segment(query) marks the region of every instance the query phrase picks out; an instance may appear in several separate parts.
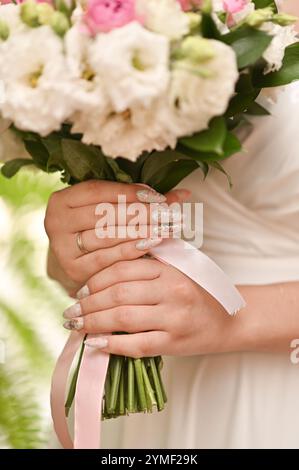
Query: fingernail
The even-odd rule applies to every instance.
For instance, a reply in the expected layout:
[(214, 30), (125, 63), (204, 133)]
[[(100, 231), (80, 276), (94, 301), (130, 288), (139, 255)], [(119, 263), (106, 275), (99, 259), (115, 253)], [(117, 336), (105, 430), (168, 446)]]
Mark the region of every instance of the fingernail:
[(108, 346), (108, 339), (104, 337), (99, 337), (95, 338), (87, 339), (84, 343), (86, 346), (91, 348), (102, 349)]
[(81, 316), (80, 318), (74, 318), (65, 322), (63, 325), (65, 329), (71, 330), (75, 330), (79, 331), (83, 329), (84, 325), (84, 320)]
[(78, 300), (79, 299), (80, 300), (85, 298), (89, 296), (90, 295), (90, 291), (87, 285), (85, 285), (77, 292), (76, 296)]
[(80, 303), (77, 303), (73, 305), (65, 310), (63, 314), (63, 317), (67, 319), (70, 319), (78, 317), (82, 315), (82, 311)]
[(154, 226), (151, 228), (153, 236), (163, 236), (172, 234), (179, 233), (185, 228), (185, 224), (183, 223), (177, 223), (175, 224), (163, 224)]
[(136, 244), (136, 249), (141, 251), (145, 251), (158, 245), (162, 242), (162, 239), (154, 238), (156, 239), (149, 239), (139, 240)]
[(137, 190), (136, 196), (137, 194), (137, 197), (140, 202), (149, 203), (161, 203), (166, 201), (166, 197), (152, 189), (143, 189), (138, 191)]
[(184, 218), (181, 210), (179, 207), (175, 208), (169, 208), (162, 205), (161, 206), (155, 207), (151, 212), (151, 218), (153, 222), (161, 222), (165, 224), (167, 224), (171, 222), (179, 222)]

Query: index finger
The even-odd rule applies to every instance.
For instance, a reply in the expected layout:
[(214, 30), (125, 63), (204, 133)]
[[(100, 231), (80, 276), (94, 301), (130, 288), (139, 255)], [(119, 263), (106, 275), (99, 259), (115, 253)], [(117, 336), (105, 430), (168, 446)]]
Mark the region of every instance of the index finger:
[(161, 203), (166, 201), (166, 197), (148, 186), (144, 185), (113, 182), (109, 181), (92, 180), (80, 183), (65, 190), (65, 200), (67, 205), (72, 208), (85, 206), (102, 203), (102, 202), (117, 203), (119, 202), (119, 196), (125, 196), (125, 202), (129, 203), (138, 202), (142, 202), (146, 203), (155, 202)]

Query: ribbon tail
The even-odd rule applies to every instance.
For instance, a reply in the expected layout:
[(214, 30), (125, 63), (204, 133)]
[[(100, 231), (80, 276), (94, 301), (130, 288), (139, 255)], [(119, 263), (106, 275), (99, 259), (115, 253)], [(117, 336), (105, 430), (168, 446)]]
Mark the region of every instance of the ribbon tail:
[(51, 402), (51, 410), (54, 428), (57, 436), (63, 448), (68, 449), (73, 449), (73, 443), (68, 429), (67, 420), (65, 414), (65, 396), (69, 372), (75, 356), (81, 344), (84, 337), (83, 335), (77, 332), (72, 332), (67, 341), (62, 352), (57, 361), (53, 374), (52, 379), (50, 400)]
[(190, 278), (204, 289), (218, 301), (230, 315), (234, 315), (246, 305), (242, 296), (229, 278), (221, 269), (218, 265), (202, 252), (190, 244), (180, 239), (169, 239), (151, 250), (151, 254), (159, 260), (176, 268)]

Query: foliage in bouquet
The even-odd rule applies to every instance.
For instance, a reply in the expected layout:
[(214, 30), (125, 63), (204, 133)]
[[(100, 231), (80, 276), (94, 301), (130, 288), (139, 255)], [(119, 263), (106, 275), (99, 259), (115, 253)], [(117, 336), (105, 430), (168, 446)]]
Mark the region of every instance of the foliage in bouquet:
[[(161, 192), (167, 192), (193, 171), (201, 169), (206, 177), (210, 167), (222, 170), (221, 162), (242, 149), (237, 132), (251, 115), (269, 114), (257, 101), (263, 88), (283, 86), (299, 78), (299, 44), (293, 24), (297, 18), (279, 12), (274, 0), (91, 0), (87, 1), (59, 0), (43, 2), (30, 0), (0, 6), (0, 128), (0, 159), (7, 160), (1, 169), (4, 176), (11, 177), (23, 166), (33, 164), (45, 172), (61, 172), (63, 181), (72, 184), (91, 179), (146, 183)], [(160, 375), (161, 358), (132, 359), (112, 356), (107, 378), (103, 416), (109, 417), (136, 411), (151, 411), (154, 406), (163, 409), (166, 397)], [(67, 406), (68, 411), (75, 392), (80, 360), (71, 385)]]
[(193, 170), (201, 168), (206, 175), (210, 165), (221, 169), (221, 161), (239, 151), (241, 146), (234, 131), (251, 115), (267, 113), (256, 101), (263, 87), (280, 86), (299, 78), (299, 46), (293, 26), (294, 18), (279, 12), (272, 0), (122, 0), (108, 0), (37, 2), (30, 0), (25, 3), (2, 5), (0, 9), (0, 77), (1, 89), (0, 112), (23, 142), (33, 161), (21, 157), (5, 164), (1, 172), (11, 177), (20, 167), (31, 163), (48, 172), (62, 171), (64, 181), (72, 184), (90, 178), (145, 182), (160, 191), (167, 191)]

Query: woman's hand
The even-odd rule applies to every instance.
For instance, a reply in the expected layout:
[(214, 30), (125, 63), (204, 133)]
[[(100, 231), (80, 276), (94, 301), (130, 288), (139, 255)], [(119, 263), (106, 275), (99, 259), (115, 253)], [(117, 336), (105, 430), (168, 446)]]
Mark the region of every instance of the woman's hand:
[[(246, 351), (261, 352), (291, 352), (292, 344), (299, 341), (299, 282), (294, 282), (257, 286), (240, 286), (239, 289), (246, 302), (247, 306), (234, 317), (229, 316), (217, 301), (199, 286), (183, 274), (174, 268), (151, 259), (140, 259), (133, 261), (117, 263), (91, 278), (81, 291), (82, 300), (66, 310), (64, 316), (68, 319), (64, 327), (102, 336), (86, 340), (89, 346), (99, 348), (106, 352), (133, 357), (143, 357), (161, 355), (192, 355)], [(110, 336), (110, 333), (122, 331), (130, 334)]]
[[(102, 348), (107, 352), (134, 357), (156, 356), (161, 354), (172, 355), (189, 355), (225, 351), (232, 340), (234, 319), (227, 314), (220, 304), (195, 283), (179, 271), (156, 260), (142, 259), (134, 261), (117, 263), (91, 278), (80, 294), (86, 297), (65, 311), (64, 316), (69, 319), (65, 324), (65, 328), (81, 330), (87, 333), (100, 333), (104, 335), (87, 341), (88, 345)], [(132, 334), (107, 336), (107, 333), (122, 331)]]
[[(174, 191), (168, 194), (167, 198), (147, 187), (141, 185), (116, 183), (104, 181), (88, 181), (55, 193), (51, 197), (49, 201), (45, 219), (45, 228), (50, 241), (50, 247), (48, 263), (48, 272), (49, 276), (59, 281), (68, 291), (72, 296), (94, 274), (115, 263), (122, 260), (132, 260), (141, 257), (160, 241), (145, 239), (150, 232), (151, 217), (150, 203), (155, 203), (158, 211), (166, 199), (168, 203), (179, 202), (189, 197), (189, 192), (184, 190)], [(117, 235), (119, 225), (126, 229), (134, 216), (129, 217), (125, 211), (125, 205), (119, 213), (118, 195), (125, 196), (127, 204), (136, 203), (141, 203), (145, 205), (147, 230), (143, 240), (138, 240), (131, 235), (120, 238)], [(96, 233), (96, 225), (99, 220), (97, 208), (103, 203), (109, 203), (115, 209), (116, 219), (107, 217), (107, 223), (111, 228), (115, 228), (116, 237), (99, 238)], [(81, 242), (85, 252), (81, 251), (78, 245), (78, 233), (81, 237)], [(123, 220), (117, 220), (120, 213)]]

